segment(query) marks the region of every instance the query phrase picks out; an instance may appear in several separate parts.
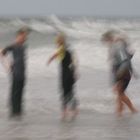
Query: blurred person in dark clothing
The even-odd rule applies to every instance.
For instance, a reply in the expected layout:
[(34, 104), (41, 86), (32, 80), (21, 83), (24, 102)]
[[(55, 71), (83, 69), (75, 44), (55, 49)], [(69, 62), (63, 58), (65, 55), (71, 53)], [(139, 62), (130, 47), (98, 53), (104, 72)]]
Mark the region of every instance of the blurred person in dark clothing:
[(77, 101), (75, 97), (74, 88), (75, 83), (77, 79), (76, 76), (77, 75), (76, 72), (76, 59), (74, 59), (74, 56), (72, 52), (69, 48), (67, 44), (66, 43), (66, 38), (64, 34), (62, 33), (59, 35), (58, 36), (56, 41), (58, 49), (50, 58), (48, 62), (49, 65), (54, 59), (58, 58), (61, 64), (60, 63), (61, 69), (61, 81), (62, 97), (62, 119), (65, 119), (71, 111), (72, 115), (72, 117), (76, 117), (76, 116), (78, 112), (77, 105)]
[[(23, 110), (22, 104), (23, 100), (23, 92), (25, 84), (26, 70), (26, 47), (25, 43), (27, 39), (27, 37), (29, 33), (29, 29), (25, 27), (24, 27), (19, 30), (18, 30), (16, 34), (16, 38), (14, 42), (15, 43), (13, 43), (5, 48), (1, 51), (2, 62), (3, 64), (11, 75), (11, 82), (10, 99), (10, 117), (14, 117), (19, 116), (19, 118), (22, 114)], [(8, 54), (12, 54), (12, 62), (8, 60), (6, 56)]]

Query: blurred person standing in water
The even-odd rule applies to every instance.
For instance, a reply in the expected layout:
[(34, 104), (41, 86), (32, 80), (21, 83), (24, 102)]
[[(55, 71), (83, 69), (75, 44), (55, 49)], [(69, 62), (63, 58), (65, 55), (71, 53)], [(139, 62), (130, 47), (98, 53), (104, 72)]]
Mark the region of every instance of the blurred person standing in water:
[(131, 60), (133, 56), (133, 53), (129, 51), (128, 43), (127, 43), (126, 39), (121, 36), (118, 32), (114, 30), (109, 30), (111, 31), (108, 31), (102, 35), (102, 41), (108, 45), (109, 49), (109, 58), (111, 61), (112, 76), (113, 82), (113, 89), (117, 96), (117, 113), (120, 117), (121, 116), (124, 109), (124, 105), (127, 105), (130, 110), (132, 113), (136, 113), (137, 111), (137, 110), (134, 106), (131, 101), (126, 94), (126, 90), (128, 86), (132, 76), (136, 76), (136, 74), (133, 69)]
[[(26, 51), (26, 47), (25, 43), (27, 39), (27, 37), (29, 33), (29, 29), (25, 27), (24, 27), (19, 30), (18, 30), (16, 34), (16, 38), (14, 42), (15, 43), (13, 43), (5, 48), (1, 51), (1, 55), (2, 63), (8, 72), (10, 72), (11, 76), (11, 82), (10, 99), (10, 117), (21, 117), (22, 113), (23, 113), (23, 109), (22, 105), (23, 101), (23, 92), (25, 84), (25, 80), (26, 74), (25, 75), (26, 67), (25, 59)], [(7, 59), (7, 57), (4, 57), (8, 54), (12, 54), (12, 62)]]
[(66, 119), (69, 115), (71, 112), (72, 118), (75, 118), (78, 112), (77, 103), (77, 99), (75, 98), (74, 87), (75, 83), (77, 79), (77, 75), (76, 73), (77, 69), (77, 65), (76, 60), (72, 52), (69, 48), (68, 44), (66, 42), (66, 36), (62, 33), (60, 33), (57, 38), (56, 41), (57, 47), (57, 51), (52, 55), (48, 61), (48, 65), (49, 64), (55, 59), (58, 58), (60, 62), (61, 72), (61, 81), (62, 98), (61, 96), (62, 102), (62, 120)]

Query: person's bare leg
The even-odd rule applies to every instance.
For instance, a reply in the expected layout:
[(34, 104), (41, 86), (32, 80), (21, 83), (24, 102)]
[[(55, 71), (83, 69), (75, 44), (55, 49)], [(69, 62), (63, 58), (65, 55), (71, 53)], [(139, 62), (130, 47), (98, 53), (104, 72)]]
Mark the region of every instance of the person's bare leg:
[(79, 110), (76, 106), (76, 108), (71, 110), (72, 118), (73, 119), (75, 119), (79, 113)]
[(121, 99), (121, 92), (120, 87), (120, 83), (118, 82), (113, 88), (114, 92), (117, 96), (116, 105), (117, 103), (116, 112), (118, 116), (122, 116), (123, 108), (124, 110), (124, 105)]
[(76, 118), (79, 113), (78, 102), (75, 98), (73, 104), (72, 108), (73, 112), (73, 118)]
[(138, 112), (136, 108), (134, 106), (131, 101), (125, 94), (125, 92), (122, 96), (121, 94), (121, 99), (128, 107), (130, 109), (132, 113), (137, 113)]
[(120, 95), (118, 95), (117, 100), (117, 112), (118, 116), (122, 116), (123, 108), (124, 110), (124, 105), (121, 99)]
[(62, 120), (65, 120), (67, 116), (68, 112), (68, 111), (67, 107), (64, 107), (62, 111)]

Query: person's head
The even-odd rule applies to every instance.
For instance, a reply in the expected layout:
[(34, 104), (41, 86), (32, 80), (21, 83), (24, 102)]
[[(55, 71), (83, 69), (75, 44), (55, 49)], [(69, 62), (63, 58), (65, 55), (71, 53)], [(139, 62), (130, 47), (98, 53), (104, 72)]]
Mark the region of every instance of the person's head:
[(31, 30), (26, 27), (22, 27), (24, 28), (19, 29), (16, 34), (16, 43), (21, 44), (23, 44), (27, 39), (27, 37), (30, 31)]
[(118, 32), (114, 30), (110, 30), (106, 32), (102, 35), (101, 41), (104, 43), (110, 44), (114, 42), (116, 38), (115, 39), (115, 34)]
[(64, 33), (60, 33), (57, 37), (56, 40), (56, 45), (57, 43), (58, 47), (64, 45), (65, 45), (66, 39), (66, 35), (65, 37)]

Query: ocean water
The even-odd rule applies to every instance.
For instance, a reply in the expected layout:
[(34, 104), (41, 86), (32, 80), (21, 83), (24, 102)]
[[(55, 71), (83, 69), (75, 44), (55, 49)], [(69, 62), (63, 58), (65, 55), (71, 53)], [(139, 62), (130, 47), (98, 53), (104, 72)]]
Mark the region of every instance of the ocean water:
[[(135, 55), (133, 59), (134, 67), (139, 74), (140, 68), (140, 19), (97, 19), (85, 17), (77, 18), (60, 18), (54, 15), (49, 17), (43, 18), (13, 19), (0, 19), (0, 47), (3, 48), (9, 44), (13, 41), (16, 30), (25, 25), (29, 26), (33, 30), (29, 37), (27, 44), (28, 44), (28, 49), (27, 62), (28, 66), (27, 73), (28, 80), (27, 84), (26, 93), (27, 106), (37, 102), (41, 109), (42, 105), (44, 108), (46, 104), (46, 100), (48, 100), (47, 104), (48, 110), (45, 111), (59, 111), (58, 105), (60, 105), (59, 98), (60, 94), (59, 87), (59, 62), (54, 62), (49, 66), (46, 64), (49, 57), (55, 50), (55, 38), (58, 30), (65, 32), (68, 38), (68, 42), (76, 54), (79, 62), (79, 73), (80, 77), (76, 87), (76, 93), (78, 98), (79, 98), (81, 110), (102, 113), (113, 113), (115, 106), (115, 95), (112, 93), (110, 81), (110, 65), (108, 61), (108, 51), (107, 47), (102, 44), (100, 40), (102, 34), (109, 29), (116, 29), (124, 31), (128, 35), (130, 42), (131, 48), (135, 50)], [(129, 93), (128, 94), (132, 99), (136, 106), (140, 106), (139, 92), (140, 90), (140, 80), (132, 79), (129, 88)], [(0, 78), (3, 79), (9, 86), (8, 79), (8, 75), (1, 64), (0, 67)], [(5, 92), (4, 99), (6, 100), (7, 96), (8, 88)], [(27, 100), (33, 99), (31, 102)]]

